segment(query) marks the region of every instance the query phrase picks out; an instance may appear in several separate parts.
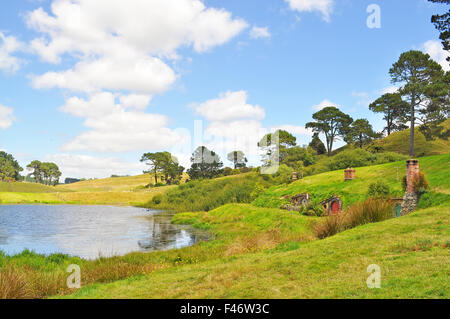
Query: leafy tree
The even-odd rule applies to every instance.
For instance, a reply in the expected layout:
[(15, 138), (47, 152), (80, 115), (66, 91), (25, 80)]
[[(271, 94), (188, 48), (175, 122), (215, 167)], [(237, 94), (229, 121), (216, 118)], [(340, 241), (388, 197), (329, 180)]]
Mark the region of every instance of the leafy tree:
[(349, 130), (344, 140), (348, 143), (355, 143), (361, 148), (366, 144), (370, 142), (375, 138), (379, 136), (373, 129), (372, 126), (367, 119), (359, 119), (354, 121), (351, 125)]
[(443, 122), (450, 116), (450, 72), (447, 72), (443, 77), (428, 88), (426, 94), (429, 99), (427, 106), (427, 108), (422, 109), (423, 113), (422, 124), (419, 129), (428, 140), (432, 140), (436, 137), (447, 139), (450, 137), (450, 130), (444, 131), (444, 127), (440, 125)]
[(210, 179), (217, 176), (221, 173), (221, 169), (223, 165), (218, 155), (204, 146), (201, 146), (196, 149), (192, 155), (191, 160), (192, 166), (187, 172), (191, 179), (209, 178)]
[(370, 110), (376, 113), (382, 113), (386, 122), (386, 126), (383, 131), (387, 133), (388, 137), (392, 132), (404, 130), (408, 127), (405, 124), (406, 120), (405, 115), (407, 113), (409, 105), (404, 101), (402, 99), (401, 95), (397, 93), (387, 93), (382, 96), (372, 103), (369, 107)]
[(13, 176), (12, 178), (17, 181), (20, 179), (20, 172), (24, 170), (23, 169), (18, 163), (12, 155), (7, 153), (3, 151), (0, 151), (0, 159), (4, 159), (5, 167), (4, 169), (6, 170), (6, 162), (7, 162), (11, 165), (8, 165), (8, 175), (8, 177), (10, 173), (9, 171), (10, 167), (9, 166), (11, 166), (14, 172), (13, 171)]
[[(447, 13), (440, 15), (433, 15), (431, 19), (431, 22), (435, 25), (436, 29), (440, 31), (440, 38), (442, 41), (443, 46), (445, 51), (450, 51), (450, 9)], [(450, 4), (450, 0), (428, 0), (431, 2), (437, 3)], [(450, 62), (450, 57), (449, 56), (446, 60)]]
[(27, 165), (27, 169), (33, 173), (29, 174), (33, 176), (36, 183), (41, 183), (42, 179), (42, 174), (41, 167), (42, 163), (40, 161), (36, 160), (35, 160), (31, 162), (31, 163)]
[(150, 171), (144, 171), (144, 173), (154, 172), (155, 184), (158, 183), (158, 173), (163, 172), (161, 171), (165, 168), (163, 167), (168, 163), (171, 156), (172, 155), (168, 152), (158, 152), (154, 153), (147, 153), (143, 154), (140, 161), (145, 163), (150, 167)]
[(166, 159), (166, 160), (163, 164), (162, 172), (165, 178), (167, 184), (178, 184), (180, 181), (183, 173), (185, 169), (183, 166), (180, 166), (177, 158), (169, 153)]
[[(416, 122), (420, 121), (423, 123), (427, 122), (427, 118), (436, 111), (431, 109), (433, 105), (430, 101), (430, 93), (438, 89), (440, 90), (442, 85), (442, 80), (444, 73), (441, 66), (430, 58), (430, 56), (419, 51), (412, 50), (402, 54), (397, 62), (395, 62), (389, 72), (391, 77), (392, 83), (397, 84), (402, 84), (399, 93), (408, 104), (409, 108), (407, 115), (410, 121), (410, 156), (414, 156), (414, 130)], [(434, 96), (435, 101), (438, 98)]]
[(315, 163), (316, 160), (311, 150), (300, 146), (296, 146), (291, 148), (287, 149), (286, 156), (281, 163), (286, 165), (298, 171), (302, 170), (304, 166), (309, 166)]
[(326, 150), (325, 146), (319, 137), (319, 133), (314, 133), (312, 140), (309, 145), (312, 149), (316, 151), (317, 155), (321, 155), (326, 153), (327, 150)]
[(296, 146), (296, 137), (290, 133), (284, 130), (278, 130), (273, 133), (266, 134), (258, 143), (258, 147), (260, 147), (264, 152), (263, 159), (264, 165), (269, 166), (274, 159), (273, 157), (278, 154), (278, 159), (281, 163), (287, 155), (287, 150), (291, 147)]
[(29, 174), (34, 177), (35, 182), (50, 185), (55, 185), (59, 183), (59, 179), (62, 174), (59, 169), (59, 168), (55, 163), (47, 162), (41, 162), (37, 160), (33, 160), (28, 166), (27, 164), (27, 169), (33, 173)]
[(15, 179), (15, 170), (11, 162), (6, 159), (2, 157), (0, 157), (0, 180), (3, 181), (14, 181)]
[(234, 169), (238, 169), (241, 168), (246, 167), (246, 164), (248, 161), (245, 155), (242, 151), (232, 151), (234, 152), (230, 152), (227, 156), (227, 159), (232, 162), (233, 162), (234, 166)]
[(348, 131), (349, 127), (353, 120), (350, 116), (342, 112), (336, 107), (327, 107), (312, 115), (315, 122), (310, 122), (306, 124), (306, 128), (310, 128), (317, 134), (323, 133), (326, 138), (326, 144), (328, 156), (331, 156), (334, 141), (340, 137), (344, 138)]

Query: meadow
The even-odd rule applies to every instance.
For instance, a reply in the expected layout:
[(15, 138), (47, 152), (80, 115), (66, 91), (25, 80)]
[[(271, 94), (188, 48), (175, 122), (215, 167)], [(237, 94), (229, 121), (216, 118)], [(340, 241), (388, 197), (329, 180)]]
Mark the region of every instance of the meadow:
[[(285, 195), (307, 190), (319, 193), (341, 193), (347, 201), (351, 193), (355, 195), (354, 203), (364, 199), (369, 184), (382, 178), (394, 192), (401, 189), (401, 182), (397, 181), (396, 166), (404, 173), (404, 162), (386, 164), (357, 169), (357, 179), (351, 182), (343, 182), (343, 171), (337, 171), (309, 177), (297, 182), (260, 190), (253, 203), (231, 203), (206, 211), (188, 212), (176, 214), (171, 222), (179, 224), (189, 224), (210, 234), (210, 239), (181, 249), (148, 253), (136, 253), (115, 257), (101, 257), (96, 260), (84, 260), (59, 254), (48, 256), (41, 256), (28, 251), (15, 256), (0, 255), (0, 291), (4, 292), (3, 297), (32, 298), (274, 298), (448, 298), (448, 270), (444, 266), (449, 258), (450, 232), (450, 197), (449, 170), (450, 154), (419, 159), (434, 190), (423, 196), (419, 204), (420, 209), (410, 215), (357, 226), (323, 239), (318, 238), (315, 228), (324, 218), (305, 216), (278, 208)], [(71, 264), (79, 264), (82, 271), (82, 290), (71, 290), (66, 287), (66, 267)], [(382, 289), (372, 290), (366, 287), (367, 266), (376, 263), (382, 268)], [(209, 196), (215, 196), (224, 183), (233, 184), (238, 180), (253, 177), (249, 174), (218, 179)], [(181, 189), (175, 186), (170, 192)]]

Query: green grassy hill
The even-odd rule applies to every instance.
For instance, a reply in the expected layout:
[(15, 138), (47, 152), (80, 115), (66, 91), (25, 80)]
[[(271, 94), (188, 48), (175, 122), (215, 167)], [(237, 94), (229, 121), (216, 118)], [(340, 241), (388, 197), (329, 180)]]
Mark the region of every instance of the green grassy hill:
[[(313, 200), (321, 201), (332, 195), (337, 195), (342, 197), (345, 206), (361, 201), (365, 198), (369, 185), (374, 182), (381, 180), (385, 182), (390, 188), (393, 196), (402, 197), (403, 193), (401, 183), (402, 179), (405, 174), (405, 161), (366, 167), (356, 168), (356, 180), (344, 182), (344, 170), (335, 171), (311, 176), (290, 184), (273, 187), (266, 191), (255, 200), (253, 204), (260, 207), (265, 207), (280, 208), (283, 204), (287, 204), (289, 200), (282, 197), (289, 195), (289, 196), (301, 193), (310, 193)], [(450, 194), (450, 154), (445, 154), (421, 158), (419, 162), (421, 171), (425, 172), (426, 176), (429, 181), (433, 191), (439, 193)]]
[[(442, 139), (436, 139), (432, 141), (427, 141), (422, 133), (421, 133), (417, 127), (415, 130), (415, 142), (414, 146), (415, 152), (417, 157), (421, 157), (425, 156), (443, 154), (450, 152), (450, 139), (446, 140)], [(376, 144), (382, 147), (384, 151), (390, 151), (400, 153), (405, 155), (409, 155), (409, 141), (410, 129), (408, 129), (400, 132), (396, 132), (385, 138), (377, 142)], [(446, 130), (450, 130), (450, 119), (447, 119), (441, 126)]]

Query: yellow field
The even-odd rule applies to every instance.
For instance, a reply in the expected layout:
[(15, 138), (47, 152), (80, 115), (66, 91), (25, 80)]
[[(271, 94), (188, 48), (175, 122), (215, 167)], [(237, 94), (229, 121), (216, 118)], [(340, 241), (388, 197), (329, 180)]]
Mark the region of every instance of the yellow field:
[[(146, 174), (135, 176), (111, 178), (84, 181), (72, 184), (65, 184), (54, 187), (31, 183), (3, 183), (0, 188), (0, 204), (71, 204), (104, 205), (137, 206), (145, 204), (155, 195), (163, 192), (175, 186), (168, 186), (149, 188), (144, 188), (144, 186), (154, 182), (154, 175)], [(187, 175), (182, 178), (186, 180)]]

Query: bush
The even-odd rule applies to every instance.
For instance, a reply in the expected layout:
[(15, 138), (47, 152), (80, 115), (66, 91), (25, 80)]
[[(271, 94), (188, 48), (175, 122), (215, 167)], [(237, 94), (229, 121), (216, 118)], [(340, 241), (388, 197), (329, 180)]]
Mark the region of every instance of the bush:
[(431, 207), (439, 206), (443, 204), (447, 204), (450, 203), (450, 194), (439, 193), (435, 192), (430, 192), (423, 194), (420, 198), (417, 209), (423, 209)]
[(163, 183), (159, 182), (155, 184), (154, 187), (160, 187), (167, 186)]
[(365, 201), (351, 206), (344, 212), (342, 214), (328, 217), (324, 220), (315, 224), (313, 228), (317, 237), (321, 239), (334, 235), (338, 233), (361, 225), (383, 221), (393, 217), (394, 213), (392, 204), (386, 200), (369, 198)]
[[(429, 183), (426, 177), (424, 172), (419, 172), (418, 176), (414, 177), (413, 180), (414, 190), (417, 194), (422, 195), (426, 193), (429, 189)], [(407, 185), (407, 178), (408, 177), (404, 176), (402, 182), (402, 186), (404, 191), (406, 191)]]
[(157, 205), (161, 204), (162, 200), (162, 195), (160, 194), (155, 195), (152, 199), (153, 200), (151, 200), (154, 205)]
[(420, 172), (418, 175), (413, 178), (413, 183), (416, 194), (417, 193), (420, 195), (425, 194), (429, 189), (429, 183), (426, 177), (424, 172)]
[(310, 202), (302, 209), (301, 214), (302, 214), (306, 216), (314, 216), (319, 217), (323, 216), (325, 212), (322, 206), (322, 205), (312, 202)]
[(378, 182), (372, 183), (370, 184), (368, 190), (367, 195), (368, 197), (379, 198), (385, 198), (389, 196), (390, 194), (390, 190), (389, 185), (388, 185), (384, 182), (380, 180), (376, 181)]

